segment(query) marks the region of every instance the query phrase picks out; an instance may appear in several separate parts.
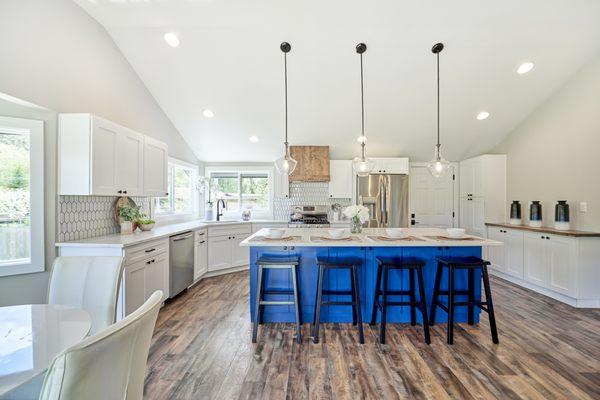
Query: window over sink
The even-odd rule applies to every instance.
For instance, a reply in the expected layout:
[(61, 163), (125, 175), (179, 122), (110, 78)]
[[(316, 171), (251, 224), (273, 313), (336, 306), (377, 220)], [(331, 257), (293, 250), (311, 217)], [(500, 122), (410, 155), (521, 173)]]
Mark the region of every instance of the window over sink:
[(160, 219), (166, 219), (197, 215), (198, 192), (196, 186), (198, 171), (197, 166), (176, 159), (170, 158), (168, 168), (168, 195), (164, 197), (159, 197), (154, 199), (153, 210), (153, 215)]

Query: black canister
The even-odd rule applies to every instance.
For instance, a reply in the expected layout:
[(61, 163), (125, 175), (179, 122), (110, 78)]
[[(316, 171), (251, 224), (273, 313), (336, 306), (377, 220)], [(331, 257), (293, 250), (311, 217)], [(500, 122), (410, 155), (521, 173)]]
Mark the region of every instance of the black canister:
[(542, 221), (542, 206), (539, 201), (532, 201), (532, 202), (530, 206), (530, 221)]
[(513, 201), (510, 207), (510, 219), (520, 219), (522, 218), (521, 209), (521, 205), (519, 201)]
[(569, 206), (566, 201), (558, 201), (558, 202), (555, 206), (555, 222), (570, 222)]

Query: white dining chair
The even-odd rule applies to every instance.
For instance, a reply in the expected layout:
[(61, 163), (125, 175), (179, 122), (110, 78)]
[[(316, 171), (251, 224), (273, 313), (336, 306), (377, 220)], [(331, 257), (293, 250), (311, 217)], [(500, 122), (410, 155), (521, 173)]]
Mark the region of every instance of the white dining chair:
[(123, 319), (97, 334), (88, 337), (55, 357), (46, 374), (42, 387), (39, 400), (66, 400), (75, 399), (98, 400), (141, 400), (143, 396), (143, 387), (150, 342), (163, 296), (162, 291), (156, 291), (142, 306)]
[(123, 257), (110, 257), (106, 256), (90, 257), (57, 257), (54, 262), (49, 281), (48, 294), (48, 303), (69, 306), (82, 309), (89, 313), (92, 321), (90, 334), (97, 333), (115, 322), (117, 301), (123, 268)]

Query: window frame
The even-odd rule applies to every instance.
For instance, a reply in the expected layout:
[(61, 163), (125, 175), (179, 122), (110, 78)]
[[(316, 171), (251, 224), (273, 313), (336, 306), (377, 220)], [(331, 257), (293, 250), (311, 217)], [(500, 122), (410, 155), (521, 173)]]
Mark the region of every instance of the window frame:
[[(226, 165), (222, 166), (206, 166), (204, 176), (209, 179), (212, 173), (223, 173), (225, 172), (238, 174), (238, 180), (240, 175), (244, 174), (259, 173), (267, 173), (268, 177), (268, 208), (265, 210), (251, 210), (252, 215), (252, 219), (260, 218), (264, 219), (273, 218), (274, 212), (274, 168), (271, 166), (241, 166), (233, 165), (229, 166)], [(241, 216), (243, 209), (241, 209), (234, 211), (223, 210), (223, 216), (229, 218), (241, 218)], [(240, 194), (242, 189), (240, 179), (240, 186), (239, 190)], [(216, 214), (216, 204), (214, 204), (215, 210)], [(240, 196), (240, 206), (242, 205)]]
[[(175, 220), (198, 217), (199, 207), (199, 196), (197, 188), (197, 182), (199, 173), (199, 169), (197, 165), (180, 160), (175, 158), (169, 157), (168, 162), (168, 180), (167, 178), (168, 186), (167, 191), (169, 194), (169, 211), (157, 211), (156, 202), (162, 197), (154, 197), (151, 203), (152, 210), (151, 215), (154, 220), (164, 222)], [(175, 167), (183, 168), (192, 171), (191, 182), (191, 196), (192, 209), (185, 212), (178, 212), (174, 210), (174, 202), (173, 198), (174, 190), (174, 181), (173, 176)]]
[(0, 116), (0, 133), (29, 135), (30, 139), (29, 167), (30, 203), (30, 255), (29, 262), (20, 262), (16, 263), (6, 262), (0, 262), (0, 276), (7, 276), (41, 272), (45, 270), (45, 247), (44, 194), (44, 121), (38, 120)]

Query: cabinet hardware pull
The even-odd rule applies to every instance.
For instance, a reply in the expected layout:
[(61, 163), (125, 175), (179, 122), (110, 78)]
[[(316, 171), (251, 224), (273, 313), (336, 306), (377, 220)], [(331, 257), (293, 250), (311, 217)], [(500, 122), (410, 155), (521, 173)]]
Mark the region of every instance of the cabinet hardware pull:
[(205, 241), (201, 241), (198, 243), (202, 244), (206, 242)]
[(149, 260), (145, 263), (148, 264), (152, 263), (151, 262), (151, 260)]
[(145, 250), (145, 253), (149, 253), (154, 251), (157, 249), (155, 248), (151, 248), (153, 249), (149, 249)]
[(122, 190), (118, 190), (119, 195), (120, 193), (124, 193), (123, 192)]

